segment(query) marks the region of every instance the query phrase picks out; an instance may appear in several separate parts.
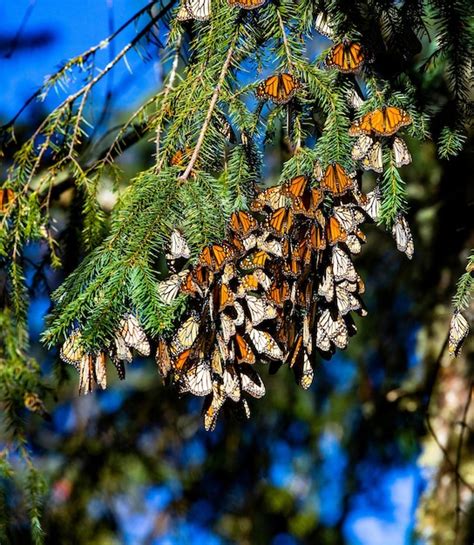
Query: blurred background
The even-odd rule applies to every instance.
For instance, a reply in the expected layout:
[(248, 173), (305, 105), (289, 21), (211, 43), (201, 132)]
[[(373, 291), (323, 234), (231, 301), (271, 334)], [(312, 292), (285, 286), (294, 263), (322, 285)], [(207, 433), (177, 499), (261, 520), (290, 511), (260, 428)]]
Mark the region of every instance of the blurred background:
[[(474, 169), (471, 140), (460, 155), (448, 162), (438, 160), (433, 142), (408, 142), (414, 162), (401, 171), (408, 185), (411, 223), (415, 241), (415, 256), (411, 262), (398, 252), (390, 235), (371, 225), (367, 231), (369, 241), (357, 262), (367, 287), (365, 299), (370, 315), (357, 323), (359, 331), (347, 351), (338, 353), (330, 362), (320, 362), (312, 388), (306, 392), (296, 385), (288, 368), (266, 378), (267, 396), (252, 406), (252, 420), (240, 424), (231, 417), (221, 418), (214, 433), (203, 432), (200, 416), (200, 400), (178, 397), (175, 391), (163, 387), (153, 360), (135, 360), (124, 382), (114, 381), (106, 391), (77, 398), (77, 372), (58, 361), (58, 353), (45, 351), (39, 340), (50, 305), (50, 293), (77, 262), (73, 242), (64, 256), (65, 269), (54, 272), (47, 263), (47, 248), (38, 243), (27, 248), (28, 278), (32, 299), (29, 320), (32, 353), (41, 363), (43, 374), (52, 391), (45, 401), (53, 419), (49, 422), (25, 410), (28, 444), (34, 462), (48, 483), (43, 516), (47, 544), (147, 545), (184, 544), (352, 545), (465, 544), (474, 542), (474, 458), (473, 409), (469, 408), (463, 448), (458, 452), (460, 425), (471, 391), (474, 352), (471, 338), (459, 359), (452, 361), (447, 356), (446, 341), (456, 280), (463, 271), (469, 248), (474, 245), (474, 189), (471, 176)], [(146, 3), (138, 0), (19, 0), (0, 4), (0, 123), (7, 123), (59, 63), (99, 42)], [(119, 123), (159, 85), (162, 77), (158, 55), (145, 61), (121, 65), (94, 95), (96, 119), (105, 114), (103, 125)], [(17, 459), (18, 483), (9, 486), (4, 504), (14, 544), (29, 543), (26, 507), (21, 491), (22, 461)], [(152, 149), (146, 141), (129, 149), (120, 160), (125, 180), (152, 164)], [(45, 103), (34, 101), (17, 121), (16, 138), (29, 134), (60, 98), (52, 94)], [(441, 74), (424, 80), (424, 93), (438, 96), (440, 105), (450, 100)], [(70, 201), (65, 194), (58, 200), (55, 215), (59, 236), (66, 229)], [(106, 209), (114, 204), (107, 192), (100, 196)], [(14, 150), (9, 149), (3, 160), (3, 173)], [(367, 190), (375, 182), (367, 175)]]

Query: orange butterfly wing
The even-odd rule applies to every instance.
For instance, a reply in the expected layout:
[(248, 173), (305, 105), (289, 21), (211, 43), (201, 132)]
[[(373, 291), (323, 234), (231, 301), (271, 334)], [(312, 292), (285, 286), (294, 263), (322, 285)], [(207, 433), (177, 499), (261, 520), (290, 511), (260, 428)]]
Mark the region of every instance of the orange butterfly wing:
[(293, 198), (297, 198), (302, 196), (306, 188), (308, 180), (307, 176), (297, 176), (285, 183), (284, 189), (286, 195)]
[(8, 208), (10, 204), (13, 200), (15, 195), (14, 194), (13, 190), (9, 188), (5, 189), (0, 189), (0, 213), (4, 213)]
[(335, 163), (328, 166), (321, 184), (321, 188), (329, 191), (336, 196), (342, 195), (353, 188), (353, 181), (339, 164)]
[(228, 0), (230, 6), (235, 6), (239, 7), (243, 9), (249, 10), (257, 8), (261, 6), (265, 3), (266, 0)]
[(240, 363), (244, 362), (250, 364), (254, 364), (256, 360), (255, 356), (246, 340), (240, 335), (236, 333), (235, 337), (236, 357), (238, 362)]
[(331, 216), (326, 224), (326, 236), (328, 241), (331, 246), (338, 242), (344, 242), (347, 238), (347, 234), (342, 227), (339, 221), (333, 216)]

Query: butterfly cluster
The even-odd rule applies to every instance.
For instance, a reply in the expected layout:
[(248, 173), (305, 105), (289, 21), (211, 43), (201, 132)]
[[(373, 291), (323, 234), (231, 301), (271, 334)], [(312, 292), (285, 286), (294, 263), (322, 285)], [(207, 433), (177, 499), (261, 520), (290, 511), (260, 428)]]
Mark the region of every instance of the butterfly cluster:
[(62, 360), (74, 366), (79, 373), (79, 394), (87, 394), (93, 391), (96, 385), (103, 389), (107, 388), (107, 379), (106, 364), (108, 355), (116, 368), (120, 379), (125, 379), (125, 363), (130, 363), (133, 359), (132, 349), (136, 350), (140, 355), (146, 356), (150, 355), (150, 345), (147, 338), (136, 317), (132, 314), (126, 314), (122, 319), (117, 330), (114, 335), (113, 341), (108, 349), (88, 353), (83, 347), (81, 329), (75, 328), (61, 347), (60, 356)]
[(280, 185), (259, 191), (251, 203), (249, 211), (238, 211), (231, 214), (225, 241), (207, 246), (201, 252), (195, 265), (176, 272), (177, 264), (186, 263), (191, 253), (183, 234), (177, 230), (172, 233), (168, 262), (175, 272), (157, 286), (162, 302), (170, 304), (180, 292), (189, 295), (188, 311), (172, 337), (158, 339), (157, 363), (162, 375), (176, 384), (180, 392), (204, 397), (204, 421), (206, 429), (213, 429), (220, 410), (225, 406), (245, 416), (250, 414), (246, 395), (258, 398), (265, 394), (265, 386), (256, 364), (268, 364), (271, 373), (286, 365), (293, 370), (297, 382), (306, 389), (313, 381), (316, 352), (328, 360), (337, 349), (345, 349), (356, 328), (351, 313), (366, 314), (362, 299), (364, 284), (353, 263), (353, 256), (359, 253), (366, 238), (361, 228), (366, 221), (377, 221), (380, 209), (380, 192), (378, 188), (367, 194), (362, 193), (355, 173), (349, 173), (338, 163), (329, 164), (324, 171), (318, 161), (311, 176), (296, 176)]

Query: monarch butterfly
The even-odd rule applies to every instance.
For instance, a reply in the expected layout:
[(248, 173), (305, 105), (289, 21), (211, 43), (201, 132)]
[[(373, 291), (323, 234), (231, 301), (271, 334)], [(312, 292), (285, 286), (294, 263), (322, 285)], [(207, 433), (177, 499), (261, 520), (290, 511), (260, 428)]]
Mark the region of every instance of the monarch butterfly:
[(184, 0), (177, 15), (177, 19), (180, 21), (186, 21), (192, 19), (201, 20), (203, 21), (209, 19), (211, 14), (211, 0)]
[(212, 390), (212, 396), (206, 399), (206, 402), (203, 408), (204, 414), (204, 424), (206, 431), (213, 431), (215, 428), (217, 422), (217, 418), (220, 410), (226, 401), (226, 397), (223, 386), (216, 381), (213, 381)]
[(263, 5), (266, 1), (267, 0), (228, 0), (229, 5), (239, 7), (243, 9), (250, 10), (257, 8)]
[(191, 254), (189, 247), (185, 238), (179, 230), (176, 229), (172, 231), (170, 238), (170, 243), (169, 252), (166, 257), (170, 260), (176, 260), (180, 258), (188, 259)]
[(81, 345), (81, 339), (82, 335), (79, 329), (74, 329), (69, 336), (65, 341), (62, 346), (60, 350), (60, 356), (63, 361), (72, 365), (78, 370), (80, 366), (81, 361), (85, 353)]
[(253, 231), (257, 228), (257, 222), (249, 213), (242, 211), (232, 213), (230, 218), (229, 225), (232, 230), (240, 235), (247, 235)]
[(266, 228), (280, 236), (288, 233), (293, 223), (293, 214), (291, 210), (287, 208), (283, 207), (274, 211), (269, 217), (267, 221)]
[(351, 108), (355, 110), (359, 110), (361, 108), (365, 101), (355, 89), (349, 89), (346, 94), (346, 96), (347, 102)]
[(304, 389), (308, 389), (312, 383), (314, 376), (314, 372), (311, 365), (308, 354), (303, 344), (303, 337), (299, 334), (292, 345), (289, 355), (289, 367), (294, 369), (299, 383)]
[(107, 386), (106, 363), (106, 354), (101, 351), (95, 357), (95, 378), (96, 382), (101, 389), (105, 390)]
[(327, 302), (331, 302), (334, 297), (334, 277), (331, 264), (325, 268), (324, 274), (319, 283), (318, 288), (318, 295), (319, 295), (325, 298)]
[(290, 296), (290, 290), (288, 282), (285, 280), (281, 280), (275, 279), (272, 283), (269, 289), (268, 296), (276, 305), (280, 307), (284, 305), (285, 302), (289, 300)]
[(240, 377), (242, 390), (248, 393), (255, 398), (260, 398), (264, 396), (266, 392), (265, 386), (259, 374), (253, 369), (249, 366), (242, 365), (240, 369)]
[(79, 395), (86, 395), (93, 391), (95, 380), (94, 357), (90, 354), (85, 354), (82, 359), (79, 370)]
[(163, 281), (159, 282), (157, 290), (160, 298), (164, 303), (168, 305), (172, 303), (176, 298), (180, 290), (183, 283), (188, 276), (188, 271), (184, 271), (172, 275), (167, 279)]
[(332, 264), (334, 277), (336, 281), (340, 281), (345, 279), (354, 282), (356, 281), (358, 276), (351, 259), (350, 258), (345, 251), (344, 251), (337, 245), (333, 247), (332, 254)]
[(253, 326), (259, 325), (263, 321), (275, 318), (277, 313), (275, 307), (269, 303), (266, 299), (257, 297), (252, 295), (247, 295), (245, 299), (247, 306), (249, 310), (251, 321)]
[(407, 221), (405, 217), (399, 214), (396, 219), (394, 224), (392, 228), (392, 234), (395, 239), (398, 250), (406, 254), (409, 259), (413, 258), (414, 249), (414, 245), (412, 236), (410, 228)]
[(226, 344), (234, 336), (236, 332), (236, 327), (233, 319), (226, 314), (222, 313), (220, 317), (221, 326), (222, 334), (222, 338)]
[(255, 199), (251, 202), (251, 209), (254, 211), (262, 211), (266, 207), (275, 210), (285, 206), (286, 199), (281, 186), (278, 185), (264, 190), (259, 192)]
[(316, 330), (316, 346), (324, 352), (329, 352), (331, 349), (331, 342), (338, 348), (343, 349), (347, 347), (348, 339), (348, 331), (345, 323), (342, 317), (339, 315), (334, 319), (328, 309), (326, 309), (319, 318)]
[(207, 362), (199, 361), (197, 363), (191, 366), (185, 371), (181, 377), (180, 391), (181, 393), (188, 392), (196, 396), (204, 396), (209, 394), (212, 390), (212, 379), (210, 366)]
[(228, 243), (224, 242), (222, 245), (216, 244), (211, 245), (204, 248), (199, 257), (200, 263), (205, 266), (217, 270), (221, 268), (223, 264), (227, 262), (234, 254), (233, 248)]
[(123, 341), (127, 347), (136, 349), (141, 355), (146, 356), (150, 355), (150, 346), (145, 333), (141, 327), (137, 319), (133, 314), (127, 313), (121, 321), (118, 329), (115, 334), (115, 338), (123, 339)]
[(313, 223), (310, 229), (309, 240), (311, 248), (316, 251), (326, 249), (326, 241), (324, 233), (322, 227)]
[(224, 391), (225, 395), (235, 402), (240, 401), (241, 397), (241, 387), (238, 374), (233, 367), (227, 367), (223, 372), (222, 379), (223, 377), (223, 383)]
[(361, 119), (357, 121), (350, 127), (349, 132), (350, 136), (356, 136), (360, 134), (369, 134), (374, 133), (383, 136), (390, 136), (396, 133), (402, 127), (412, 124), (411, 116), (407, 112), (397, 107), (385, 106), (380, 109), (375, 110), (364, 115)]
[(0, 213), (2, 213), (6, 212), (9, 207), (10, 203), (14, 200), (15, 195), (12, 189), (8, 188), (4, 189), (0, 189)]
[(283, 187), (283, 193), (288, 196), (293, 198), (297, 198), (302, 196), (305, 191), (309, 179), (305, 176), (300, 175), (293, 178), (285, 183)]
[(300, 197), (294, 199), (292, 209), (295, 214), (301, 214), (306, 216), (312, 218), (316, 217), (319, 206), (323, 200), (325, 194), (319, 189), (313, 188), (308, 192), (307, 192)]
[(344, 168), (337, 163), (329, 165), (326, 170), (321, 182), (321, 189), (330, 191), (333, 195), (338, 196), (342, 195), (353, 188), (353, 180), (351, 176), (347, 174)]
[(326, 224), (326, 238), (330, 245), (333, 245), (339, 242), (344, 242), (347, 238), (347, 232), (342, 228), (341, 224), (335, 216), (331, 216)]
[(351, 153), (352, 159), (356, 160), (360, 160), (367, 155), (374, 142), (373, 138), (366, 134), (360, 134), (353, 146)]
[(364, 170), (372, 170), (378, 173), (383, 173), (383, 162), (382, 145), (380, 141), (375, 141), (372, 146), (367, 153), (365, 157), (363, 157), (361, 163)]
[(182, 353), (177, 354), (173, 361), (173, 366), (177, 371), (181, 371), (184, 367), (186, 364), (192, 353), (191, 349), (187, 349), (180, 352)]
[(364, 211), (373, 221), (377, 221), (380, 215), (381, 201), (381, 194), (379, 186), (376, 186), (374, 190), (366, 195), (362, 194), (355, 195), (357, 199), (359, 205)]
[(259, 250), (261, 250), (278, 257), (282, 257), (283, 254), (282, 245), (280, 241), (272, 239), (273, 240), (267, 240), (270, 234), (269, 232), (265, 232), (256, 239), (256, 244)]
[(36, 393), (32, 392), (27, 392), (24, 397), (24, 404), (27, 409), (32, 412), (40, 415), (46, 420), (50, 421), (51, 417), (47, 411), (43, 401)]
[(236, 315), (235, 319), (234, 317), (234, 322), (236, 326), (242, 326), (245, 320), (245, 315), (244, 310), (242, 306), (239, 302), (235, 301), (234, 308)]
[(235, 334), (235, 342), (236, 358), (239, 363), (247, 363), (252, 365), (255, 364), (256, 359), (254, 354), (246, 340), (239, 334)]
[(339, 313), (343, 316), (352, 311), (361, 311), (362, 315), (366, 315), (366, 311), (362, 307), (361, 301), (350, 291), (340, 284), (337, 284), (335, 288), (335, 293), (337, 306)]
[(448, 351), (451, 357), (457, 357), (462, 347), (462, 345), (469, 332), (469, 325), (466, 319), (461, 313), (457, 311), (453, 315), (450, 324), (448, 346)]
[(330, 18), (328, 14), (324, 12), (319, 12), (316, 18), (315, 25), (317, 32), (330, 39), (332, 39), (334, 32), (331, 26), (331, 22)]
[(308, 239), (306, 235), (301, 241), (300, 239), (298, 250), (298, 254), (300, 261), (306, 265), (310, 264), (312, 253), (311, 242), (308, 242)]
[(257, 351), (258, 352), (274, 360), (282, 360), (284, 356), (282, 351), (276, 342), (273, 338), (268, 332), (254, 329), (250, 323), (249, 328), (249, 336), (252, 343)]
[(227, 284), (235, 277), (237, 273), (236, 268), (234, 263), (230, 263), (226, 264), (222, 273), (221, 280), (222, 283)]
[(164, 378), (166, 378), (171, 370), (171, 360), (168, 345), (164, 339), (160, 337), (158, 340), (158, 345), (156, 353), (156, 361), (160, 375)]
[(219, 312), (221, 312), (228, 306), (234, 304), (235, 300), (234, 295), (227, 284), (221, 283), (218, 287), (218, 302)]
[(358, 229), (358, 225), (364, 221), (364, 214), (356, 207), (349, 204), (347, 205), (335, 206), (333, 209), (333, 215), (338, 221), (341, 225), (344, 230), (348, 233), (352, 233)]
[(251, 269), (255, 267), (263, 267), (270, 255), (263, 251), (260, 250), (249, 255), (244, 258), (241, 262), (241, 267), (244, 269)]
[(195, 313), (192, 313), (183, 323), (174, 336), (171, 345), (171, 351), (174, 355), (191, 348), (195, 341), (198, 335), (200, 322), (199, 316)]
[(292, 99), (296, 92), (300, 89), (301, 85), (298, 79), (287, 73), (284, 73), (271, 76), (264, 81), (260, 83), (257, 89), (257, 97), (260, 99), (270, 99), (277, 104), (286, 104)]
[(411, 155), (405, 142), (400, 138), (396, 136), (394, 139), (392, 147), (394, 160), (394, 163), (397, 168), (410, 164), (412, 159)]
[(325, 60), (327, 67), (334, 67), (344, 73), (356, 73), (362, 66), (366, 59), (362, 46), (358, 43), (345, 40), (342, 42), (332, 47)]

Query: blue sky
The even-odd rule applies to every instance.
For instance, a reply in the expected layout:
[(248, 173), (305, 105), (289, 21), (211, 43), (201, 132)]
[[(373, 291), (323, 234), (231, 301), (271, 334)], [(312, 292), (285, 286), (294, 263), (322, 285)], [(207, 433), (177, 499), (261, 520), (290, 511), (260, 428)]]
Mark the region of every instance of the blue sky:
[[(23, 29), (23, 35), (45, 31), (52, 34), (54, 40), (48, 46), (35, 48), (26, 52), (20, 49), (16, 50), (10, 58), (0, 57), (0, 115), (9, 117), (14, 114), (23, 103), (42, 83), (47, 75), (53, 73), (61, 62), (86, 50), (106, 37), (109, 33), (109, 10), (112, 10), (115, 28), (149, 2), (141, 0), (10, 0), (0, 3), (0, 36), (15, 36), (27, 13), (31, 13)], [(135, 62), (137, 56), (131, 53), (128, 60), (132, 68), (136, 66), (134, 77), (130, 77), (124, 62), (119, 65), (115, 75), (115, 82), (118, 86), (124, 77), (127, 85), (121, 87), (127, 89), (122, 103), (126, 109), (141, 99), (158, 75), (154, 69), (158, 63), (139, 64)], [(124, 40), (134, 35), (135, 30), (132, 25), (123, 35)], [(53, 95), (48, 107), (59, 98)], [(124, 44), (122, 39), (117, 45)]]

